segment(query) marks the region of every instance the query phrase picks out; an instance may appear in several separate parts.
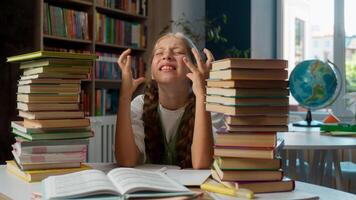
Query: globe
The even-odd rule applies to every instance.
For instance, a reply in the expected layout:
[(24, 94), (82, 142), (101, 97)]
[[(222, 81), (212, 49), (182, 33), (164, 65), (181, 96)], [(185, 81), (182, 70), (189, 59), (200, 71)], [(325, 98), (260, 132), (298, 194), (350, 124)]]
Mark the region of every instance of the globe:
[[(311, 116), (311, 110), (315, 110), (327, 107), (331, 105), (335, 101), (339, 94), (341, 89), (341, 84), (340, 73), (337, 67), (329, 61), (325, 62), (315, 59), (313, 60), (306, 60), (299, 63), (293, 70), (290, 75), (289, 79), (290, 91), (292, 95), (299, 104), (301, 106), (309, 110), (306, 118), (307, 126), (313, 126)], [(320, 123), (315, 125), (316, 126), (320, 125)]]

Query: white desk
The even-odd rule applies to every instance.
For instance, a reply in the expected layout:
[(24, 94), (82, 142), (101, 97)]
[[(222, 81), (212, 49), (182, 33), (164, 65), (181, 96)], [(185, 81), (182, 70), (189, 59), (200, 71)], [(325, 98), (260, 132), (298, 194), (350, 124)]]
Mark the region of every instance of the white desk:
[[(339, 150), (352, 149), (356, 149), (356, 137), (338, 137), (332, 136), (320, 135), (319, 128), (302, 128), (290, 127), (289, 132), (284, 132), (278, 133), (278, 137), (284, 139), (284, 145), (283, 149), (288, 150), (314, 150), (314, 158), (311, 164), (310, 174), (314, 175), (313, 180), (315, 183), (320, 184), (323, 176), (324, 170), (324, 166), (326, 154), (329, 150), (331, 152), (332, 160), (335, 169), (336, 187), (341, 190), (343, 187), (342, 182), (342, 178), (340, 166), (340, 161)], [(290, 160), (289, 166), (291, 171), (295, 170), (295, 160)]]
[[(8, 173), (5, 166), (1, 164), (0, 169), (0, 193), (2, 193), (13, 199), (20, 200), (28, 200), (31, 196), (31, 192), (39, 192), (41, 191), (40, 187), (40, 183), (29, 183), (25, 182), (12, 174)], [(349, 193), (344, 192), (337, 190), (319, 186), (302, 182), (296, 181), (296, 188), (295, 192), (290, 192), (287, 195), (293, 196), (293, 193), (296, 194), (297, 192), (318, 195), (321, 200), (334, 200), (338, 199), (349, 200), (356, 200), (356, 195)], [(264, 194), (264, 197), (270, 195), (272, 200), (276, 193), (269, 194)], [(113, 166), (104, 166), (105, 172)], [(99, 166), (93, 166), (94, 168), (98, 168), (102, 169), (103, 165)]]

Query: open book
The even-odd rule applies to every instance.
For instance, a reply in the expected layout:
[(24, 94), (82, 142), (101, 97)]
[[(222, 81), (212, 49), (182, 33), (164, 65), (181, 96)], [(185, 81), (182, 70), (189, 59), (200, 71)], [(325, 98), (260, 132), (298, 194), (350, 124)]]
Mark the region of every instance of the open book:
[(166, 175), (161, 172), (153, 172), (130, 168), (115, 168), (106, 175), (104, 172), (97, 170), (87, 170), (76, 173), (49, 177), (42, 181), (44, 192), (44, 199), (61, 199), (87, 197), (98, 195), (111, 195), (122, 196), (125, 198), (164, 197), (177, 196), (184, 196), (195, 195), (189, 189), (171, 179)]

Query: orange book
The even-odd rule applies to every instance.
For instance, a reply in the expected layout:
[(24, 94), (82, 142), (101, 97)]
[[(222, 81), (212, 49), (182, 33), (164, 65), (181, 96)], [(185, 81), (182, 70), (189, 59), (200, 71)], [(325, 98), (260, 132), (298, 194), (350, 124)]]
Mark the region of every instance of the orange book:
[(90, 120), (86, 118), (82, 118), (84, 119), (66, 119), (46, 120), (38, 120), (24, 119), (24, 127), (29, 128), (64, 128), (69, 127), (67, 128), (74, 127), (86, 127), (90, 126)]
[(212, 65), (212, 70), (219, 70), (232, 68), (243, 69), (284, 69), (288, 67), (288, 62), (287, 60), (269, 59), (257, 59), (237, 58), (226, 58), (224, 59), (218, 60), (213, 62)]

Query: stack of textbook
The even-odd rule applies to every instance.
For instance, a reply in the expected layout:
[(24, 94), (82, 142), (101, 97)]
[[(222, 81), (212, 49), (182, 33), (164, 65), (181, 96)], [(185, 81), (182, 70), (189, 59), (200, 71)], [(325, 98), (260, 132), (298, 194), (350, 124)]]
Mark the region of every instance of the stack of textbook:
[(289, 103), (288, 96), (289, 94), (288, 83), (287, 61), (281, 60), (243, 59), (231, 58), (213, 62), (207, 83), (206, 110), (213, 112), (224, 113), (225, 127), (217, 131), (217, 135), (215, 139), (214, 153), (215, 159), (212, 171), (212, 177), (219, 182), (229, 187), (238, 188), (246, 188), (251, 190), (256, 193), (269, 192), (289, 191), (294, 189), (294, 181), (283, 177), (283, 172), (281, 168), (281, 161), (277, 153), (278, 148), (282, 147), (283, 141), (277, 140), (277, 131), (287, 131)]
[(19, 62), (23, 73), (18, 83), (17, 106), (22, 121), (11, 121), (12, 132), (16, 135), (16, 142), (13, 146), (13, 151), (14, 161), (7, 161), (7, 170), (28, 181), (39, 181), (50, 175), (56, 175), (88, 169), (88, 166), (81, 164), (86, 160), (88, 140), (93, 134), (90, 128), (90, 120), (84, 117), (84, 113), (79, 106), (81, 87), (81, 79), (86, 79), (96, 55), (62, 52), (40, 51), (27, 54), (9, 57), (7, 62)]

